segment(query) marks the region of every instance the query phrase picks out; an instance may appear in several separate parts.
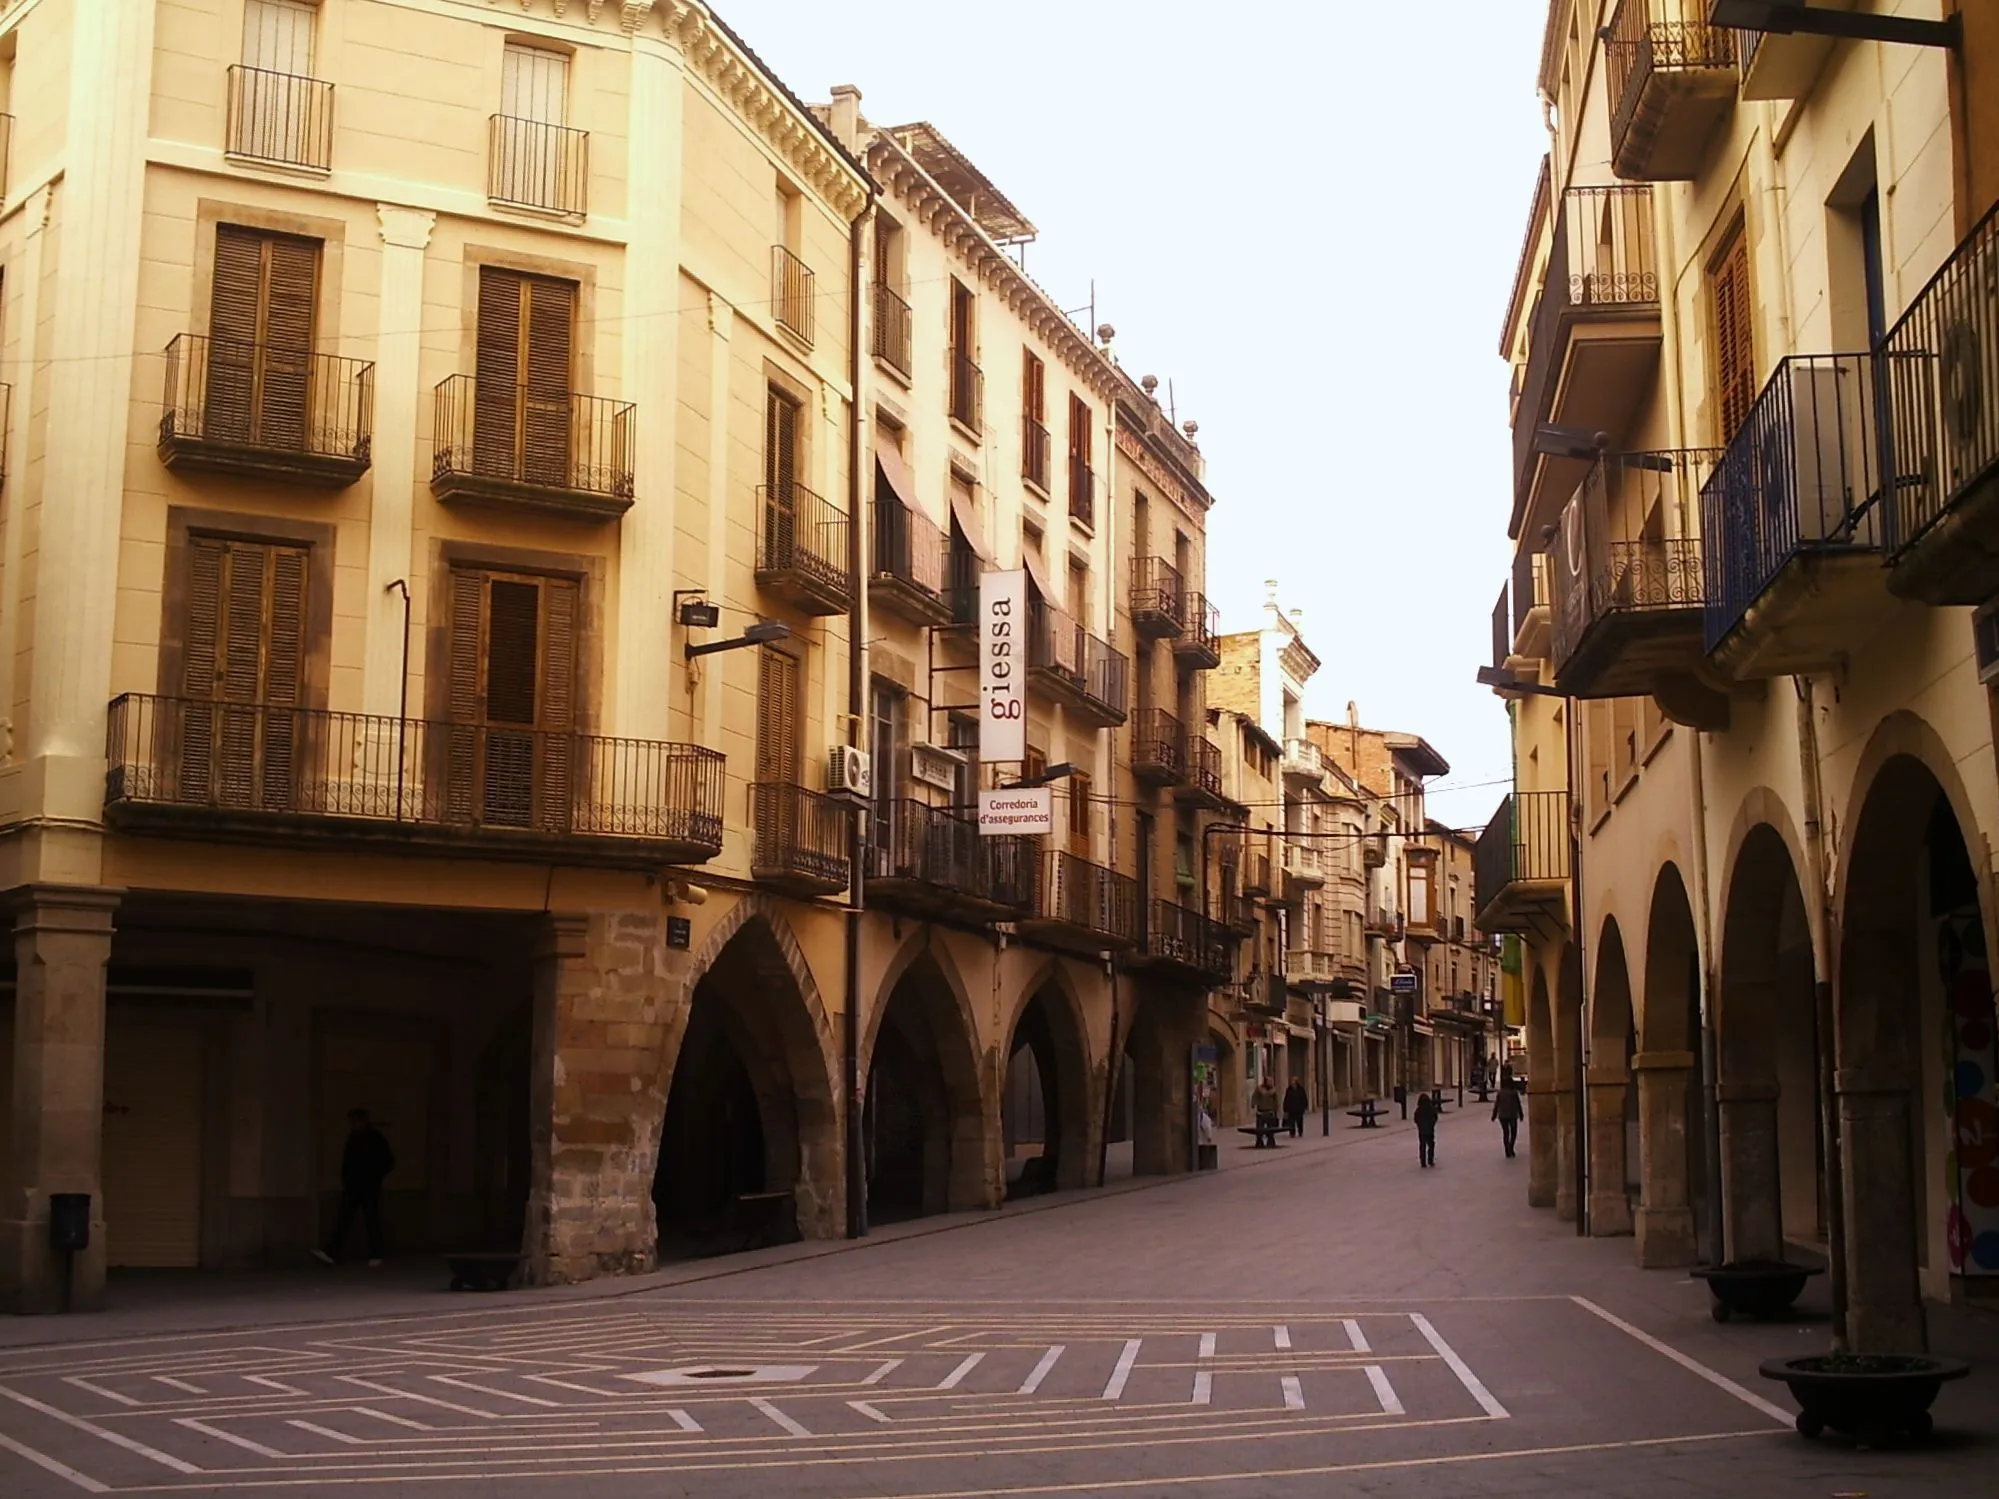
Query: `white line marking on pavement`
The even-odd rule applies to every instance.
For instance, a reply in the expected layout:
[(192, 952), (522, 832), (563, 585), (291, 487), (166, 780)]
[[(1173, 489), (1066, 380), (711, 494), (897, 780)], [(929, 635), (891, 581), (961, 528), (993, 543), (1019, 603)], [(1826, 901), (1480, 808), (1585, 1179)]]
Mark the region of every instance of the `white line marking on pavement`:
[(943, 1324), (919, 1330), (905, 1330), (841, 1348), (837, 1352), (850, 1353), (910, 1338), (927, 1336), (950, 1331), (955, 1324)]
[(802, 1438), (809, 1438), (814, 1434), (801, 1424), (769, 1402), (760, 1398), (751, 1398), (748, 1403), (790, 1434)]
[(666, 1414), (682, 1432), (701, 1433), (703, 1429), (698, 1422), (684, 1409), (671, 1408), (666, 1411)]
[(904, 1362), (901, 1358), (887, 1359), (869, 1375), (859, 1382), (864, 1386), (871, 1386), (880, 1382), (891, 1372), (900, 1366)]
[(292, 1455), (210, 1425), (196, 1418), (175, 1418), (175, 1424), (273, 1460), (289, 1460)]
[(437, 1429), (427, 1424), (398, 1416), (368, 1406), (356, 1406), (351, 1408), (355, 1413), (365, 1415), (387, 1423), (410, 1429), (429, 1432)]
[[(521, 1376), (526, 1379), (585, 1394), (600, 1399), (616, 1396), (627, 1396), (640, 1393), (621, 1389), (606, 1390), (584, 1385), (550, 1375), (529, 1373)], [(609, 1372), (595, 1367), (581, 1372), (594, 1373)]]
[(935, 1388), (939, 1390), (955, 1389), (963, 1380), (986, 1357), (982, 1351), (969, 1355), (952, 1370)]
[(473, 1392), (544, 1408), (563, 1409), (562, 1403), (538, 1397), (492, 1389), (476, 1385), (463, 1378), (445, 1375), (433, 1375), (428, 1377), (436, 1382)]
[(1343, 1319), (1343, 1327), (1350, 1341), (1352, 1352), (1368, 1354), (1372, 1349), (1357, 1320), (1353, 1319)]
[(80, 1417), (75, 1416), (0, 1384), (0, 1395), (61, 1423), (85, 1432), (113, 1445), (147, 1458), (171, 1469), (186, 1474), (196, 1474), (204, 1471), (198, 1467)]
[(1213, 1332), (1206, 1332), (1201, 1335), (1197, 1357), (1204, 1358), (1213, 1358), (1216, 1353), (1217, 1334)]
[(1289, 1326), (1279, 1325), (1273, 1329), (1275, 1347), (1280, 1350), (1289, 1350), (1292, 1346), (1292, 1341)]
[(287, 1424), (327, 1439), (349, 1445), (368, 1445), (361, 1439), (309, 1421), (294, 1418), (289, 1420)]
[(104, 1399), (129, 1407), (141, 1407), (146, 1403), (103, 1387), (81, 1376), (66, 1376), (65, 1382), (99, 1396)]
[(1418, 1331), (1435, 1350), (1485, 1412), (1494, 1419), (1509, 1419), (1509, 1412), (1491, 1394), (1460, 1357), (1439, 1335), (1425, 1316), (1411, 1313), (1411, 1321)]
[(892, 1418), (868, 1402), (859, 1400), (848, 1402), (849, 1407), (864, 1416), (879, 1423), (886, 1424), (890, 1423)]
[(0, 1449), (8, 1450), (89, 1492), (98, 1493), (110, 1492), (108, 1486), (62, 1463), (56, 1459), (0, 1434)]
[(1786, 1427), (1794, 1425), (1794, 1416), (1780, 1407), (1612, 1313), (1584, 1297), (1572, 1296), (1571, 1300), (1584, 1309), (1701, 1378)]
[(1120, 1356), (1102, 1395), (1102, 1399), (1115, 1401), (1121, 1397), (1142, 1345), (1142, 1339), (1132, 1339), (1125, 1342)]
[(1212, 1371), (1204, 1368), (1195, 1372), (1191, 1399), (1190, 1403), (1196, 1405), (1210, 1405), (1212, 1396)]
[(1284, 1375), (1280, 1381), (1283, 1391), (1286, 1408), (1293, 1410), (1304, 1410), (1305, 1403), (1301, 1379), (1296, 1375)]
[(306, 1397), (309, 1392), (270, 1377), (255, 1375), (245, 1375), (245, 1381), (288, 1395), (298, 1397)]
[(495, 1420), (500, 1419), (495, 1413), (443, 1400), (438, 1398), (400, 1389), (355, 1375), (335, 1376), (343, 1382), (395, 1397), (435, 1406), (484, 1420)]
[(1365, 1372), (1373, 1388), (1383, 1413), (1389, 1415), (1405, 1415), (1406, 1411), (1382, 1367), (1378, 1365), (1367, 1365)]
[(158, 1382), (187, 1393), (199, 1396), (205, 1396), (208, 1392), (203, 1388), (190, 1382), (170, 1376), (157, 1375), (153, 1378)]
[(1066, 1345), (1051, 1345), (1045, 1352), (1019, 1388), (1018, 1393), (1026, 1395), (1035, 1393), (1064, 1353)]

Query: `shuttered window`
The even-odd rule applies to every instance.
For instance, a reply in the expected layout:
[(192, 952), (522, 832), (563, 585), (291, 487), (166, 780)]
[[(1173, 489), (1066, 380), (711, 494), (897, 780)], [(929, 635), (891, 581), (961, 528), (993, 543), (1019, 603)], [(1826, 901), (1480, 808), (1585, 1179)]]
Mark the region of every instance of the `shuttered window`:
[(769, 646), (759, 650), (758, 704), (756, 757), (757, 781), (795, 785), (801, 784), (803, 749), (800, 663), (793, 655)]
[(1069, 826), (1071, 851), (1079, 856), (1087, 858), (1092, 854), (1092, 832), (1091, 781), (1089, 776), (1080, 772), (1073, 772), (1070, 777), (1069, 794)]
[(301, 733), (297, 710), (303, 706), (308, 547), (193, 535), (186, 551), (181, 696), (188, 700), (179, 758), (181, 794), (187, 799), (242, 809), (283, 810), (294, 805)]
[(1718, 408), (1721, 424), (1719, 437), (1723, 443), (1731, 440), (1747, 416), (1755, 398), (1755, 369), (1751, 291), (1747, 237), (1739, 226), (1710, 269), (1717, 353)]
[(311, 363), (321, 242), (223, 224), (216, 227), (202, 432), (209, 439), (291, 450), (307, 446)]
[(801, 405), (787, 393), (775, 387), (768, 387), (766, 403), (764, 544), (759, 566), (780, 572), (795, 566), (799, 523), (798, 473)]
[(309, 77), (313, 70), (313, 37), (317, 6), (312, 0), (245, 0), (242, 62), (249, 67), (296, 77)]
[(555, 832), (567, 827), (572, 804), (573, 736), (576, 725), (580, 590), (575, 580), (464, 569), (453, 571), (449, 675), (449, 801), (458, 820)]
[(504, 50), (502, 88), (502, 113), (513, 118), (557, 125), (566, 124), (569, 59), (566, 54), (547, 49), (510, 44)]
[(571, 400), (577, 286), (572, 282), (485, 266), (480, 273), (473, 447), (475, 471), (483, 475), (555, 488), (571, 488)]

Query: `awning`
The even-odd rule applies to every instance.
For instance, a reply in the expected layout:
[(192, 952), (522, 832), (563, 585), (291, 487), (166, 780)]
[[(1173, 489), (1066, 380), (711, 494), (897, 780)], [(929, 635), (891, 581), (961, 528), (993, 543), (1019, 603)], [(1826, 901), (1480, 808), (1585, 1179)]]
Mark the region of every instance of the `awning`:
[(994, 564), (990, 550), (985, 545), (970, 496), (954, 492), (951, 499), (951, 511), (959, 532), (982, 565), (989, 568)]
[(915, 483), (901, 452), (889, 444), (877, 443), (875, 451), (878, 467), (882, 478), (906, 510), (920, 514)]
[(1033, 550), (1023, 547), (1022, 555), (1023, 564), (1033, 586), (1045, 604), (1054, 604), (1055, 600)]

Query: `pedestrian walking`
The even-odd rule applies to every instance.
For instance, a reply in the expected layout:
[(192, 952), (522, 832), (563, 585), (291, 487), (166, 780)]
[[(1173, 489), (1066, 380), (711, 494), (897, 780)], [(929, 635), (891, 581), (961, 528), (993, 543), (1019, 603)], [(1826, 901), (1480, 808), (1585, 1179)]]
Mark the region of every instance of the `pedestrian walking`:
[(1293, 1138), (1302, 1138), (1304, 1133), (1304, 1121), (1309, 1108), (1309, 1099), (1307, 1091), (1302, 1081), (1294, 1078), (1286, 1089), (1283, 1101), (1283, 1111), (1288, 1132)]
[(1253, 1093), (1251, 1103), (1254, 1120), (1254, 1144), (1256, 1148), (1275, 1147), (1279, 1121), (1280, 1099), (1272, 1083), (1268, 1079), (1261, 1081)]
[(1419, 1140), (1419, 1164), (1424, 1167), (1435, 1167), (1435, 1132), (1440, 1111), (1436, 1095), (1424, 1093), (1419, 1096), (1415, 1109), (1414, 1118)]
[(1504, 1080), (1493, 1105), (1492, 1118), (1500, 1124), (1505, 1155), (1510, 1159), (1514, 1156), (1518, 1130), (1523, 1110), (1519, 1092), (1510, 1078)]
[(349, 1133), (343, 1150), (341, 1170), (342, 1198), (335, 1226), (325, 1246), (313, 1251), (316, 1258), (327, 1264), (336, 1264), (357, 1215), (364, 1221), (369, 1265), (374, 1268), (382, 1263), (384, 1252), (380, 1205), (383, 1182), (396, 1166), (394, 1154), (385, 1136), (373, 1125), (366, 1110), (357, 1106), (348, 1113)]

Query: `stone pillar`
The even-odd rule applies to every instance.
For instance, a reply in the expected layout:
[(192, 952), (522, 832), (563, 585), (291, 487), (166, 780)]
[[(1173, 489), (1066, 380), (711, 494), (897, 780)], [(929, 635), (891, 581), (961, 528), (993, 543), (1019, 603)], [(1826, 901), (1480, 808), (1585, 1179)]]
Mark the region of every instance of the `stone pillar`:
[(1527, 1096), (1527, 1140), (1529, 1159), (1528, 1201), (1530, 1206), (1544, 1208), (1555, 1206), (1558, 1157), (1556, 1142), (1557, 1117), (1553, 1090), (1531, 1086)]
[(1572, 1088), (1564, 1087), (1553, 1096), (1555, 1172), (1554, 1189), (1554, 1204), (1558, 1220), (1566, 1222), (1575, 1222), (1578, 1210), (1576, 1174), (1577, 1124), (1576, 1098)]
[(87, 1192), (92, 1200), (89, 1248), (68, 1265), (68, 1309), (95, 1310), (102, 1308), (106, 1257), (101, 1183), (105, 978), (112, 937), (112, 918), (120, 892), (100, 888), (38, 886), (19, 893), (15, 922), (16, 965), (11, 1147), (0, 1208), (0, 1306), (15, 1313), (51, 1313), (65, 1309), (64, 1264), (49, 1246), (50, 1194)]
[(1841, 1068), (1835, 1080), (1844, 1173), (1844, 1220), (1847, 1266), (1846, 1332), (1852, 1351), (1876, 1354), (1906, 1354), (1928, 1351), (1918, 1276), (1915, 1227), (1916, 1200), (1912, 1188), (1911, 1091), (1881, 1069)]
[[(363, 700), (365, 713), (395, 716), (402, 702), (405, 616), (403, 598), (388, 591), (397, 579), (411, 587), (414, 499), (418, 470), (418, 413), (429, 405), (421, 385), (424, 262), (435, 218), (434, 212), (378, 203), (377, 212), (382, 243), (374, 379), (372, 454)], [(411, 642), (412, 656), (421, 661), (421, 651)]]
[(530, 1088), (531, 1184), (523, 1253), (532, 1284), (566, 1283), (651, 1269), (656, 1254), (656, 1227), (651, 1196), (657, 1127), (665, 1106), (664, 1056), (669, 1027), (684, 1023), (682, 1004), (666, 973), (662, 920), (655, 910), (550, 915), (539, 936), (534, 956), (534, 1006)]
[[(25, 580), (24, 569), (26, 526), (15, 521), (24, 508), (20, 498), (26, 491), (32, 423), (14, 419), (6, 441), (6, 472), (16, 476), (4, 526), (4, 553), (0, 555), (0, 662), (16, 663)], [(25, 205), (19, 231), (25, 242), (14, 263), (14, 304), (7, 314), (17, 327), (32, 331), (40, 328), (40, 303), (49, 226), (56, 193), (55, 183), (42, 187)], [(29, 357), (15, 365), (11, 401), (15, 413), (37, 410), (37, 398), (47, 379), (49, 366)], [(14, 754), (15, 671), (10, 666), (0, 678), (7, 685), (0, 692), (0, 765), (9, 762)], [(31, 331), (22, 341), (32, 349), (35, 336)]]
[(1630, 1081), (1619, 1069), (1591, 1068), (1588, 1080), (1589, 1227), (1592, 1237), (1626, 1236), (1633, 1233), (1633, 1218), (1627, 1187), (1626, 1137), (1626, 1105)]
[[(1205, 998), (1154, 988), (1138, 1000), (1138, 1032), (1130, 1054), (1121, 1064), (1134, 1069), (1132, 1079), (1134, 1111), (1133, 1170), (1137, 1176), (1191, 1171), (1191, 1050), (1205, 1025)], [(1289, 1044), (1280, 1049), (1280, 1073), (1288, 1071)], [(1103, 1102), (1101, 1088), (1096, 1090), (1096, 1118), (1101, 1121)]]
[(1723, 1174), (1723, 1245), (1728, 1261), (1783, 1258), (1784, 1248), (1781, 1215), (1781, 1185), (1777, 1109), (1778, 1091), (1774, 1082), (1725, 1082), (1719, 1089), (1720, 1138)]
[(1640, 1052), (1632, 1060), (1639, 1100), (1640, 1201), (1633, 1218), (1639, 1264), (1647, 1269), (1693, 1265), (1697, 1255), (1689, 1169), (1688, 1090), (1695, 1061), (1692, 1052)]

